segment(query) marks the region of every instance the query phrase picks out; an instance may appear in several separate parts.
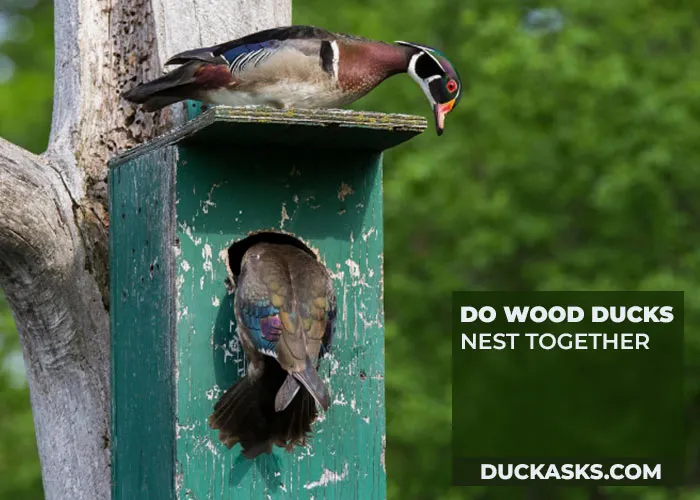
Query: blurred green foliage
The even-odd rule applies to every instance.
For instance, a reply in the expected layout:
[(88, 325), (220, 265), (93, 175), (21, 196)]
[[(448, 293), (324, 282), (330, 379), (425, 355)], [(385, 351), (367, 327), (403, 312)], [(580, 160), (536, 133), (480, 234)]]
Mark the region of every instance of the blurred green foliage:
[[(612, 2), (561, 0), (553, 4), (496, 0), (406, 0), (402, 2), (295, 0), (294, 21), (385, 40), (408, 40), (438, 47), (454, 62), (465, 84), (464, 98), (447, 120), (445, 134), (437, 139), (433, 130), (385, 155), (386, 252), (387, 466), (390, 499), (470, 499), (517, 498), (515, 489), (450, 488), (451, 381), (450, 304), (452, 290), (684, 290), (686, 294), (686, 344), (689, 482), (700, 485), (700, 383), (698, 379), (700, 305), (700, 195), (700, 44), (700, 16), (696, 0), (616, 0)], [(19, 15), (31, 22), (32, 29), (0, 40), (0, 135), (39, 153), (45, 145), (50, 122), (52, 79), (51, 3), (47, 0), (0, 5), (0, 14)], [(0, 374), (0, 498), (40, 498), (36, 455), (18, 453), (18, 444), (33, 440), (26, 390), (13, 388)], [(421, 114), (432, 120), (430, 110), (420, 90), (406, 75), (391, 78), (353, 108)], [(671, 492), (643, 488), (609, 488), (598, 490), (528, 491), (528, 498), (698, 500), (700, 495), (694, 488)], [(14, 331), (0, 326), (1, 353), (17, 348)], [(13, 77), (2, 81), (3, 54), (14, 64)], [(0, 318), (7, 322), (7, 309), (0, 307)]]
[[(36, 153), (42, 152), (46, 147), (51, 120), (53, 85), (53, 9), (51, 0), (0, 0), (0, 137), (16, 143)], [(44, 498), (33, 422), (20, 344), (8, 304), (0, 289), (0, 500), (40, 500)]]
[[(686, 294), (686, 341), (688, 414), (693, 426), (688, 445), (693, 483), (699, 483), (698, 408), (700, 393), (696, 367), (700, 356), (700, 306), (698, 221), (700, 217), (700, 141), (700, 18), (695, 0), (617, 0), (613, 2), (559, 1), (554, 5), (496, 0), (457, 0), (388, 2), (377, 0), (332, 3), (319, 0), (296, 0), (294, 22), (315, 23), (334, 29), (387, 40), (409, 40), (439, 47), (458, 69), (467, 90), (458, 108), (447, 117), (445, 134), (438, 139), (432, 130), (387, 154), (385, 181), (385, 274), (386, 294), (387, 470), (390, 498), (514, 498), (515, 491), (450, 488), (451, 383), (450, 294), (453, 290), (684, 290)], [(419, 89), (404, 75), (391, 79), (354, 107), (431, 115)], [(531, 492), (531, 498), (700, 498), (698, 492), (665, 492), (639, 488), (598, 491)], [(540, 9), (555, 7), (562, 19), (553, 19), (551, 10), (533, 21)]]
[(53, 91), (53, 3), (49, 0), (3, 0), (0, 4), (0, 136), (36, 153), (43, 152), (47, 143), (51, 122)]

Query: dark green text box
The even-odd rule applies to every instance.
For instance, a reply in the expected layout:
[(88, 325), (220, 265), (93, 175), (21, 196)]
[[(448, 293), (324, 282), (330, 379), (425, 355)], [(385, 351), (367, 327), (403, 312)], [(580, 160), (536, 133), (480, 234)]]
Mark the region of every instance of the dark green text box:
[[(519, 480), (501, 481), (480, 479), (473, 466), (479, 463), (664, 463), (663, 478), (639, 484), (681, 484), (683, 472), (683, 292), (456, 292), (453, 297), (453, 482), (458, 485), (497, 484), (523, 484)], [(524, 322), (509, 322), (503, 308), (525, 308), (578, 307), (572, 319), (583, 313), (583, 318), (576, 322), (560, 321), (561, 312), (537, 322), (528, 315)], [(609, 311), (612, 306), (618, 318), (622, 307), (627, 308), (621, 321), (593, 322), (593, 306)], [(482, 312), (474, 321), (462, 322), (462, 307), (472, 307)], [(502, 336), (498, 341), (491, 336), (475, 336), (482, 334), (510, 333), (520, 335)], [(621, 484), (615, 480), (589, 479), (588, 483)], [(577, 342), (588, 349), (563, 349)], [(608, 334), (606, 343), (603, 337), (574, 335), (578, 334)], [(526, 337), (525, 333), (552, 334), (544, 337)], [(465, 319), (469, 320), (476, 314), (469, 309)], [(559, 339), (561, 343), (550, 349), (553, 339)], [(641, 348), (619, 349), (623, 346)]]

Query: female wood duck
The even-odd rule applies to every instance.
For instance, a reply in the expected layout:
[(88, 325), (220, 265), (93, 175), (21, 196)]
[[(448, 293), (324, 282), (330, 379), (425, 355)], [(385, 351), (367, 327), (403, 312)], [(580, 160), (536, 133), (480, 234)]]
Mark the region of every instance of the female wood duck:
[(401, 41), (391, 44), (328, 31), (310, 26), (290, 26), (265, 30), (216, 46), (186, 51), (169, 58), (165, 65), (180, 64), (178, 68), (159, 78), (131, 89), (123, 95), (127, 100), (144, 105), (146, 110), (153, 111), (182, 100), (193, 99), (208, 103), (234, 106), (265, 105), (280, 108), (324, 108), (345, 106), (361, 98), (390, 76), (407, 72), (421, 87), (433, 110), (438, 135), (442, 135), (445, 117), (460, 100), (462, 81), (453, 66), (440, 52), (427, 46)]
[(332, 280), (326, 268), (311, 252), (293, 245), (262, 242), (253, 245), (243, 255), (239, 273), (234, 278), (236, 288), (234, 306), (238, 335), (248, 360), (247, 375), (230, 387), (217, 402), (209, 420), (210, 427), (219, 430), (219, 439), (229, 448), (240, 442), (244, 456), (251, 459), (262, 453), (270, 453), (274, 444), (291, 451), (295, 446), (304, 446), (317, 414), (317, 403), (325, 412), (330, 406), (329, 391), (317, 371), (319, 360), (330, 348), (334, 331), (337, 305)]

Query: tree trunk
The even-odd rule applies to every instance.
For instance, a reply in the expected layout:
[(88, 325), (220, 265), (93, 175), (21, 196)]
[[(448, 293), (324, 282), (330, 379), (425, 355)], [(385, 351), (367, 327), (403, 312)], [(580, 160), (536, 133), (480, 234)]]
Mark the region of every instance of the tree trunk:
[(37, 156), (0, 139), (0, 283), (6, 294), (20, 335), (27, 372), (46, 499), (102, 500), (110, 497), (110, 367), (108, 319), (109, 311), (108, 271), (107, 162), (110, 157), (152, 137), (181, 122), (184, 115), (182, 103), (157, 114), (146, 114), (120, 98), (121, 91), (161, 73), (161, 62), (178, 51), (222, 42), (262, 29), (291, 23), (291, 0), (55, 0), (56, 69), (53, 120), (49, 146), (45, 154)]

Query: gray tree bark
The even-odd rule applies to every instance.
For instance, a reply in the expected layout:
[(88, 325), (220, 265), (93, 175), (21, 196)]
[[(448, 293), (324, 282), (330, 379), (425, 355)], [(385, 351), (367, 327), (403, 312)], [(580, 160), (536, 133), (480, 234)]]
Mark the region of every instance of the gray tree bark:
[(105, 500), (110, 497), (110, 383), (108, 262), (107, 162), (111, 156), (157, 135), (183, 120), (182, 104), (156, 114), (146, 114), (120, 98), (121, 91), (161, 73), (161, 62), (178, 51), (222, 42), (258, 30), (291, 23), (291, 0), (55, 0), (55, 92), (51, 135), (47, 151), (38, 157), (0, 138), (0, 286), (4, 289), (20, 334), (27, 373), (46, 499)]

